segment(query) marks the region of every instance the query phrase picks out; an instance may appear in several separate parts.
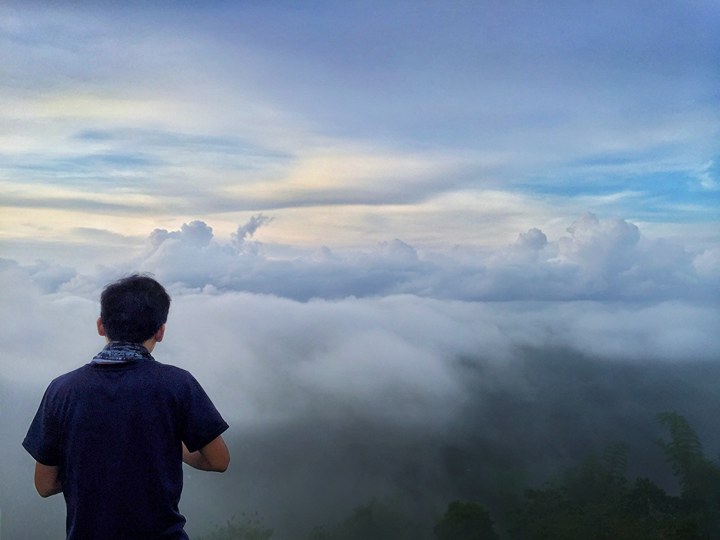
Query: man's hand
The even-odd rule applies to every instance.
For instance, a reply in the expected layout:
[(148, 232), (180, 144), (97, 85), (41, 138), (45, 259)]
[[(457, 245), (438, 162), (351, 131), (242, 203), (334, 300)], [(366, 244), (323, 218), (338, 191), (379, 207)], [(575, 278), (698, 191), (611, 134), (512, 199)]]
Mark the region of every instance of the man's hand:
[(46, 465), (36, 462), (34, 480), (36, 489), (41, 497), (47, 497), (62, 492), (62, 485), (59, 476), (59, 467)]
[(228, 449), (222, 437), (221, 435), (199, 450), (194, 452), (190, 452), (183, 442), (182, 446), (183, 462), (194, 468), (205, 471), (225, 472), (229, 464), (230, 458)]

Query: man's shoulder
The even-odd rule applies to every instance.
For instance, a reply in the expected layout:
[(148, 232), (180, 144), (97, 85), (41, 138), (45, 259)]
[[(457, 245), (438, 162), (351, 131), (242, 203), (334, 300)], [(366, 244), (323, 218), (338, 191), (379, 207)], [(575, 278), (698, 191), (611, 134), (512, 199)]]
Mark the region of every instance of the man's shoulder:
[(97, 372), (125, 371), (132, 372), (136, 371), (141, 372), (146, 370), (157, 371), (164, 377), (179, 378), (188, 378), (192, 379), (193, 375), (186, 369), (170, 364), (162, 363), (155, 360), (138, 362), (137, 364), (113, 365), (100, 366), (89, 363), (58, 376), (50, 382), (50, 386), (55, 387), (61, 387), (74, 384), (90, 377)]
[(193, 378), (193, 375), (187, 370), (178, 366), (171, 364), (160, 362), (155, 359), (152, 363), (153, 367), (164, 374), (169, 375), (167, 376), (185, 377)]
[(156, 372), (154, 377), (162, 379), (172, 386), (176, 386), (191, 387), (199, 384), (193, 374), (188, 370), (173, 364), (163, 363), (153, 359), (151, 368)]
[(60, 375), (51, 381), (50, 386), (53, 387), (61, 387), (65, 385), (71, 384), (81, 378), (85, 376), (89, 368), (89, 364), (87, 364), (82, 366)]
[(85, 365), (60, 375), (51, 380), (46, 389), (45, 394), (46, 398), (52, 400), (61, 399), (65, 396), (72, 395), (77, 389), (81, 388), (86, 384), (87, 376), (87, 365)]
[(97, 385), (103, 386), (116, 384), (117, 380), (114, 376), (98, 376), (101, 374), (108, 375), (112, 372), (116, 373), (123, 372), (131, 376), (128, 380), (146, 381), (138, 384), (148, 384), (148, 380), (169, 388), (191, 388), (198, 384), (194, 376), (187, 370), (176, 365), (163, 363), (153, 359), (142, 361), (134, 365), (116, 366), (99, 366), (89, 363), (61, 375), (51, 381), (47, 390), (50, 395), (59, 396), (74, 392), (75, 390)]

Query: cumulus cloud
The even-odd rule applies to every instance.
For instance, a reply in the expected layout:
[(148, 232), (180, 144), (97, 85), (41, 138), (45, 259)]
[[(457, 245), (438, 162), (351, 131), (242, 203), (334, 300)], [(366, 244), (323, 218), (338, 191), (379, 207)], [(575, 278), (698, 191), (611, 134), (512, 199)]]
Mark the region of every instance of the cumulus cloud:
[(157, 249), (167, 241), (175, 241), (184, 243), (198, 248), (202, 248), (208, 245), (213, 237), (212, 228), (203, 222), (197, 220), (183, 225), (179, 231), (168, 232), (166, 229), (155, 229), (151, 234), (148, 241), (152, 249)]
[(0, 272), (15, 274), (19, 273), (27, 276), (32, 282), (36, 286), (45, 292), (51, 292), (56, 291), (59, 287), (75, 278), (77, 274), (75, 269), (43, 260), (39, 260), (32, 264), (20, 266), (16, 261), (0, 258)]
[(240, 253), (249, 251), (254, 254), (258, 254), (259, 243), (249, 241), (260, 227), (264, 226), (271, 222), (273, 218), (260, 214), (253, 216), (243, 225), (239, 226), (236, 232), (232, 236), (233, 244), (238, 252)]
[[(366, 251), (336, 251), (324, 246), (312, 253), (288, 257), (271, 257), (264, 254), (262, 242), (251, 240), (258, 228), (271, 224), (272, 217), (257, 215), (239, 227), (228, 243), (216, 238), (211, 227), (202, 221), (193, 221), (174, 231), (156, 230), (149, 236), (144, 254), (113, 271), (142, 270), (152, 272), (168, 285), (201, 290), (205, 287), (269, 294), (300, 300), (409, 294), (432, 298), (463, 300), (587, 300), (652, 301), (703, 298), (718, 285), (716, 249), (711, 247), (702, 253), (689, 252), (684, 246), (661, 239), (646, 238), (635, 224), (619, 218), (601, 219), (589, 212), (567, 227), (567, 235), (552, 239), (537, 227), (520, 233), (515, 242), (491, 252), (479, 253), (459, 248), (449, 252), (421, 251), (399, 239), (383, 242)], [(69, 281), (64, 287), (70, 291), (79, 284)]]
[(521, 233), (518, 238), (517, 243), (518, 247), (535, 250), (539, 250), (545, 247), (548, 242), (547, 236), (539, 229), (535, 228), (532, 228), (525, 233)]
[(708, 279), (712, 279), (716, 280), (720, 279), (720, 247), (712, 247), (705, 250), (692, 261), (698, 274), (698, 275)]

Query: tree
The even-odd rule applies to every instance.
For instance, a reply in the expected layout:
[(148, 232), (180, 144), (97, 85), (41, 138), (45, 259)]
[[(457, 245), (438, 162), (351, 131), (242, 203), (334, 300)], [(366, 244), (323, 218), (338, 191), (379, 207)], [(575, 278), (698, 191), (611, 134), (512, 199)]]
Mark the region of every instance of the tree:
[(445, 514), (434, 528), (435, 537), (439, 540), (497, 540), (498, 538), (489, 514), (481, 505), (455, 501), (450, 503)]
[(385, 502), (374, 499), (368, 503), (354, 508), (348, 516), (333, 527), (328, 528), (322, 527), (314, 528), (308, 540), (417, 540), (425, 537), (422, 524), (417, 522), (416, 518), (404, 510), (399, 503)]
[(511, 517), (510, 537), (517, 540), (654, 540), (705, 540), (695, 515), (687, 513), (681, 498), (670, 495), (648, 479), (637, 479), (631, 484), (622, 472), (626, 461), (623, 446), (616, 445), (608, 448), (601, 459), (591, 458), (578, 467), (569, 469), (542, 489), (527, 490), (523, 502)]
[(657, 441), (664, 451), (681, 486), (681, 496), (685, 512), (697, 522), (703, 532), (714, 538), (720, 536), (720, 466), (705, 457), (702, 445), (697, 435), (685, 418), (676, 412), (670, 411), (658, 414), (658, 421), (670, 430), (670, 441)]
[(262, 526), (257, 519), (252, 519), (245, 517), (240, 523), (234, 518), (230, 520), (223, 526), (217, 528), (207, 535), (201, 537), (199, 540), (269, 540), (273, 534), (272, 530)]
[(684, 417), (675, 412), (666, 412), (658, 414), (658, 421), (669, 429), (671, 438), (669, 442), (659, 440), (658, 444), (662, 447), (682, 487), (683, 496), (691, 498), (699, 496), (705, 489), (703, 476), (710, 465), (705, 459), (702, 446), (695, 432)]

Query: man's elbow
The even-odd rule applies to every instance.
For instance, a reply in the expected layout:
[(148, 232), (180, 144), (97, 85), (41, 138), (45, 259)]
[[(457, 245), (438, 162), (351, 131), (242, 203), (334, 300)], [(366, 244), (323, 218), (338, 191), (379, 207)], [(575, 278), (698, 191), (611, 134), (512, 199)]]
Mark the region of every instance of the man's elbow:
[(43, 498), (47, 498), (54, 494), (54, 492), (42, 486), (39, 486), (35, 485), (38, 494)]
[(57, 484), (40, 483), (36, 482), (35, 487), (39, 495), (43, 498), (47, 498), (51, 496), (62, 492), (62, 488)]
[(59, 477), (59, 469), (54, 466), (48, 466), (38, 462), (35, 469), (34, 482), (35, 487), (38, 493), (41, 497), (46, 498), (56, 494), (62, 492), (62, 484)]
[(229, 452), (222, 456), (215, 461), (216, 462), (211, 464), (213, 472), (225, 473), (229, 466), (230, 460)]
[(207, 466), (206, 470), (223, 473), (227, 470), (230, 462), (230, 456), (229, 451), (222, 437), (219, 436), (200, 451), (204, 458)]

